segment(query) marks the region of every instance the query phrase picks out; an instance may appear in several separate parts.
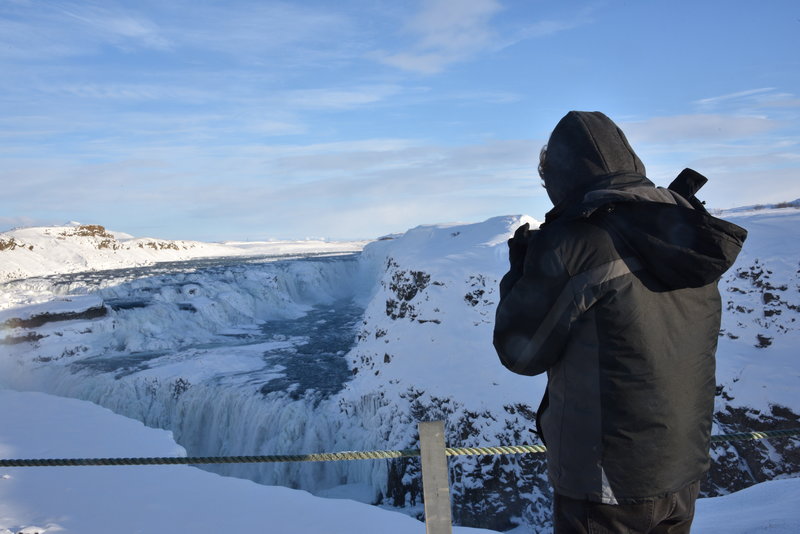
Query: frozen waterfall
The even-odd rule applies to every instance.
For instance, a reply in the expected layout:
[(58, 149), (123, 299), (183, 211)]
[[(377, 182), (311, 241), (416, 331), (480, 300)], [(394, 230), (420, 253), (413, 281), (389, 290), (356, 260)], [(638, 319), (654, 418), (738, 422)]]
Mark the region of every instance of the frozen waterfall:
[[(180, 262), (132, 269), (60, 275), (12, 282), (18, 292), (23, 284), (54, 295), (62, 307), (72, 305), (71, 320), (47, 321), (35, 328), (36, 343), (9, 343), (10, 359), (3, 362), (2, 379), (6, 387), (36, 390), (88, 400), (155, 427), (171, 430), (190, 455), (251, 455), (353, 450), (379, 446), (381, 436), (371, 429), (381, 404), (367, 400), (345, 403), (336, 396), (352, 376), (345, 355), (353, 345), (365, 305), (378, 281), (378, 268), (356, 255), (311, 257), (281, 261), (229, 260)], [(319, 491), (347, 484), (367, 485), (376, 496), (386, 482), (386, 462), (338, 462), (330, 463), (241, 464), (212, 467), (215, 471), (268, 483)], [(44, 317), (59, 304), (51, 302), (15, 311), (29, 317)], [(82, 318), (80, 307), (101, 302), (106, 313), (100, 317)]]

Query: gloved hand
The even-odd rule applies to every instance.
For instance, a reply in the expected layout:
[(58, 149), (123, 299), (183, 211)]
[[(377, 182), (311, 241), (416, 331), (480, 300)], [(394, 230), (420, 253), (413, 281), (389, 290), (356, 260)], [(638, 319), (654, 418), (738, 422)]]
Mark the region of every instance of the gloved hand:
[(521, 270), (527, 250), (528, 242), (531, 232), (529, 223), (525, 223), (516, 230), (512, 238), (508, 239), (509, 255), (509, 259), (512, 269), (516, 268)]

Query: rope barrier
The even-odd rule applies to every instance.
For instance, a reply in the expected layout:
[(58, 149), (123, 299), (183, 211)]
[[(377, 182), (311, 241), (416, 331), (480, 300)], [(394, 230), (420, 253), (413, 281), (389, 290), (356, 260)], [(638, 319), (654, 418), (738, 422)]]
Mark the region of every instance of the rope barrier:
[[(30, 459), (0, 459), (0, 467), (25, 467), (106, 466), (178, 465), (249, 463), (314, 462), (352, 460), (385, 459), (420, 456), (419, 448), (381, 451), (350, 451), (296, 455), (240, 456), (212, 457), (172, 457), (126, 458)], [(521, 454), (543, 454), (547, 449), (542, 445), (519, 445), (513, 446), (446, 448), (444, 453), (448, 456)], [(794, 429), (738, 433), (711, 436), (711, 443), (765, 439), (800, 435), (800, 428)]]
[(0, 467), (59, 466), (109, 466), (132, 465), (185, 465), (246, 463), (314, 462), (352, 460), (383, 459), (406, 457), (418, 457), (420, 454), (418, 449), (409, 449), (405, 450), (375, 451), (350, 451), (296, 455), (238, 456), (214, 457), (163, 457), (141, 458), (109, 458), (75, 459), (0, 459)]
[(785, 430), (774, 430), (755, 432), (736, 433), (720, 435), (714, 435), (709, 438), (712, 443), (735, 441), (767, 439), (773, 437), (786, 437), (800, 434), (800, 429), (787, 429)]
[(478, 455), (495, 455), (516, 454), (543, 453), (547, 451), (545, 445), (518, 445), (516, 446), (506, 446), (484, 447), (470, 448), (472, 447), (460, 448), (446, 448), (445, 452), (447, 456)]

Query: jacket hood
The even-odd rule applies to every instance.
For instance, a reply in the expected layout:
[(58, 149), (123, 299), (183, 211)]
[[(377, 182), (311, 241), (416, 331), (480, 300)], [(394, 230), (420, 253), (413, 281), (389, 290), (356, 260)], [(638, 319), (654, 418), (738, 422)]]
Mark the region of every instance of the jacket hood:
[(601, 112), (570, 111), (561, 119), (552, 132), (547, 144), (545, 164), (542, 169), (542, 176), (552, 203), (557, 205), (590, 189), (603, 178), (615, 174), (635, 174), (644, 176), (646, 168), (630, 146), (623, 132), (614, 122)]
[(741, 250), (747, 235), (746, 230), (732, 223), (712, 216), (704, 210), (695, 209), (683, 196), (672, 190), (653, 186), (651, 182), (643, 178), (638, 183), (632, 181), (607, 189), (595, 189), (585, 195), (583, 201), (575, 207), (572, 216), (594, 219), (607, 228), (639, 259), (644, 268), (669, 289), (700, 287), (717, 281), (733, 264)]
[(612, 230), (631, 248), (647, 270), (670, 289), (699, 287), (716, 282), (733, 264), (741, 250), (747, 235), (746, 230), (734, 224), (694, 209), (676, 205), (654, 202), (622, 202), (607, 212), (605, 218)]
[(579, 200), (561, 203), (548, 213), (543, 228), (557, 220), (587, 219), (608, 229), (623, 248), (637, 257), (641, 265), (667, 288), (674, 289), (703, 286), (717, 281), (732, 265), (740, 252), (747, 235), (746, 230), (730, 222), (714, 217), (703, 209), (697, 209), (682, 195), (670, 188), (657, 187), (646, 178), (636, 175), (619, 174), (601, 178)]

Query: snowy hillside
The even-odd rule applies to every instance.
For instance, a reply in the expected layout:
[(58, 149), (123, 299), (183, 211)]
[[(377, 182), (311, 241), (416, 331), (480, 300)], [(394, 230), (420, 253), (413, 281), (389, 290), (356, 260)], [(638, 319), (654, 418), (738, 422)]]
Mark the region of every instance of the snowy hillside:
[(193, 241), (173, 241), (148, 238), (135, 238), (125, 233), (108, 231), (102, 226), (71, 223), (65, 226), (21, 228), (0, 233), (0, 281), (13, 279), (82, 271), (121, 268), (148, 265), (158, 262), (188, 260), (205, 257), (236, 256), (277, 256), (316, 253), (354, 252), (362, 248), (365, 242), (326, 242), (322, 241), (205, 243)]
[[(193, 455), (300, 453), (345, 450), (395, 449), (417, 447), (416, 421), (444, 418), (449, 446), (534, 443), (534, 411), (544, 388), (544, 377), (527, 378), (508, 373), (499, 363), (490, 342), (499, 280), (507, 268), (506, 238), (528, 217), (498, 217), (478, 224), (421, 226), (395, 237), (369, 243), (360, 254), (265, 261), (232, 257), (128, 268), (116, 263), (112, 271), (78, 272), (11, 280), (2, 285), (0, 386), (87, 399), (155, 427), (172, 430), (177, 442)], [(720, 284), (725, 309), (718, 358), (718, 391), (715, 433), (800, 426), (800, 364), (791, 351), (798, 342), (800, 303), (800, 245), (796, 238), (800, 209), (786, 208), (722, 214), (751, 232), (744, 251)], [(544, 532), (549, 526), (550, 495), (541, 455), (460, 457), (449, 460), (456, 523), (506, 531), (520, 524)], [(419, 461), (399, 459), (391, 462), (219, 467), (216, 471), (329, 496), (357, 494), (362, 501), (397, 507), (412, 515), (421, 515)], [(783, 438), (767, 442), (721, 445), (713, 451), (715, 462), (703, 494), (720, 495), (775, 477), (800, 472), (799, 440)]]

